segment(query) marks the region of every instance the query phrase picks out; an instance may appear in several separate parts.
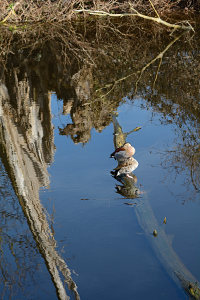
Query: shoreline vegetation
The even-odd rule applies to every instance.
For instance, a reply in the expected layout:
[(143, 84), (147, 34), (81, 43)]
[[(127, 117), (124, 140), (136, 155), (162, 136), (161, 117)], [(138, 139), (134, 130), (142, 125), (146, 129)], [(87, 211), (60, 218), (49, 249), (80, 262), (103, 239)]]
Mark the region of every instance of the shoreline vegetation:
[[(199, 0), (137, 0), (133, 1), (125, 0), (111, 0), (107, 1), (95, 0), (90, 1), (86, 0), (17, 0), (13, 1), (5, 0), (0, 0), (1, 9), (0, 12), (0, 27), (1, 31), (0, 48), (0, 64), (6, 68), (6, 62), (9, 56), (19, 51), (24, 51), (25, 49), (30, 53), (50, 41), (61, 45), (62, 49), (60, 53), (63, 57), (65, 62), (71, 63), (70, 51), (80, 61), (87, 61), (89, 65), (97, 65), (93, 58), (98, 49), (98, 44), (104, 42), (109, 48), (110, 41), (115, 43), (118, 40), (126, 40), (127, 44), (133, 43), (129, 40), (139, 38), (143, 35), (142, 39), (155, 40), (159, 43), (162, 34), (168, 35), (168, 45), (165, 50), (160, 50), (158, 56), (148, 61), (141, 72), (141, 76), (147, 67), (157, 61), (161, 62), (164, 55), (168, 48), (183, 35), (187, 35), (188, 41), (198, 30), (198, 20)], [(124, 81), (124, 77), (118, 80)], [(115, 85), (119, 83), (117, 79)]]
[(160, 1), (156, 0), (139, 0), (135, 1), (121, 0), (116, 1), (114, 0), (105, 1), (97, 0), (88, 1), (84, 0), (73, 0), (69, 1), (63, 0), (45, 0), (41, 1), (37, 0), (25, 0), (13, 1), (1, 0), (0, 25), (6, 27), (11, 31), (28, 29), (30, 25), (34, 26), (35, 25), (49, 24), (74, 22), (91, 17), (100, 18), (105, 20), (107, 18), (120, 18), (143, 19), (151, 21), (173, 29), (174, 30), (180, 29), (187, 30), (194, 30), (192, 25), (195, 12), (198, 12), (200, 7), (198, 0), (189, 1), (187, 0), (164, 0)]
[[(96, 59), (98, 50), (98, 45), (104, 43), (110, 48), (112, 43), (117, 44), (118, 39), (120, 46), (123, 39), (127, 45), (132, 44), (132, 39), (139, 39), (146, 46), (145, 39), (149, 41), (156, 40), (159, 45), (164, 33), (168, 40), (166, 49), (160, 49), (158, 56), (146, 62), (142, 69), (137, 72), (138, 76), (142, 75), (147, 68), (156, 61), (161, 61), (166, 51), (183, 35), (187, 36), (185, 40), (190, 40), (198, 31), (198, 13), (199, 8), (197, 0), (165, 0), (161, 1), (155, 0), (139, 0), (135, 1), (121, 0), (111, 0), (107, 1), (95, 0), (90, 1), (82, 0), (29, 0), (20, 0), (16, 1), (0, 0), (1, 9), (0, 12), (0, 27), (1, 31), (0, 48), (0, 64), (6, 68), (6, 63), (10, 55), (12, 56), (18, 52), (22, 52), (26, 51), (30, 54), (41, 47), (47, 42), (52, 42), (62, 48), (60, 53), (63, 57), (64, 62), (71, 64), (71, 59), (70, 52), (77, 60), (86, 62), (90, 65), (97, 65)], [(121, 77), (114, 82), (114, 86), (122, 81), (127, 77)], [(107, 86), (108, 91), (110, 94), (110, 86)], [(100, 54), (105, 55), (105, 50)]]

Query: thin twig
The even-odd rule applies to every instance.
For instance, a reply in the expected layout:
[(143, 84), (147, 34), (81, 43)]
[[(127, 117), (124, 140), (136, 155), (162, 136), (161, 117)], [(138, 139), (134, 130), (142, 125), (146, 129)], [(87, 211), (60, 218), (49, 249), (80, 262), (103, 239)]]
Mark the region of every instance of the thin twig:
[(158, 18), (160, 18), (160, 17), (152, 2), (153, 1), (149, 0), (150, 3)]
[(157, 70), (156, 74), (153, 85), (153, 89), (154, 91), (156, 80), (157, 82), (158, 75), (160, 68), (160, 67), (162, 63), (162, 58), (164, 57), (161, 57), (160, 60)]

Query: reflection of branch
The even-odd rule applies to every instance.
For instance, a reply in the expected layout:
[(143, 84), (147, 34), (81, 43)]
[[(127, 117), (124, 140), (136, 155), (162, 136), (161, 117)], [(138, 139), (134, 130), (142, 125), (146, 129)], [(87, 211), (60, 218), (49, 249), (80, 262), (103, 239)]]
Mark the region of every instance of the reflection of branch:
[[(160, 62), (159, 67), (160, 69), (160, 65), (162, 61), (164, 55), (167, 51), (176, 41), (180, 39), (180, 37), (185, 33), (183, 33), (181, 34), (174, 39), (174, 40), (170, 42), (164, 50), (157, 55), (157, 56), (144, 66), (140, 72), (140, 74), (136, 82), (135, 87), (135, 93), (136, 95), (137, 91), (138, 84), (141, 78), (144, 71), (157, 60), (160, 59)], [(155, 84), (156, 79), (157, 81), (157, 75), (156, 73), (156, 77), (154, 81), (154, 86)]]
[(137, 87), (140, 80), (144, 71), (157, 60), (160, 59), (160, 63), (159, 63), (157, 71), (153, 85), (153, 89), (157, 80), (158, 74), (162, 61), (164, 55), (168, 50), (175, 42), (181, 38), (181, 36), (186, 32), (183, 32), (167, 45), (168, 46), (153, 59), (143, 67), (141, 71), (137, 71), (133, 72), (128, 75), (116, 80), (114, 83), (112, 83), (108, 84), (103, 87), (96, 90), (96, 92), (111, 87), (109, 91), (105, 94), (102, 95), (101, 98), (105, 97), (109, 94), (110, 94), (113, 89), (114, 89), (115, 85), (122, 81), (123, 81), (134, 75), (139, 74), (139, 76), (136, 82), (135, 87), (135, 95), (137, 92)]
[[(185, 173), (187, 177), (185, 177), (184, 185), (186, 186), (187, 183), (188, 188), (192, 187), (195, 191), (194, 195), (200, 191), (199, 171), (200, 169), (198, 148), (196, 148), (196, 145), (192, 145), (193, 141), (187, 140), (186, 139), (190, 139), (190, 135), (187, 137), (182, 136), (181, 138), (183, 139), (184, 143), (179, 144), (176, 140), (177, 147), (173, 150), (167, 150), (162, 153), (163, 152), (158, 152), (162, 157), (163, 162), (161, 162), (161, 166), (165, 169), (168, 169), (168, 171), (170, 175), (170, 180), (171, 178), (171, 174), (175, 173), (174, 174), (174, 178), (176, 179), (177, 175), (180, 175), (181, 173)], [(189, 132), (189, 130), (187, 127), (187, 131)], [(198, 139), (198, 137), (194, 139)]]
[(116, 84), (127, 79), (132, 76), (138, 73), (138, 71), (135, 72), (130, 74), (115, 81), (114, 83), (108, 84), (103, 87), (96, 90), (96, 92), (97, 92), (104, 89), (109, 87), (112, 86), (110, 90), (105, 94), (102, 95), (101, 98), (105, 97), (109, 94), (111, 93), (111, 92), (114, 88)]
[(193, 27), (189, 24), (190, 25), (186, 26), (182, 24), (180, 25), (176, 24), (172, 24), (163, 20), (159, 17), (153, 17), (141, 14), (137, 10), (132, 7), (131, 6), (131, 10), (135, 12), (133, 13), (111, 13), (103, 11), (96, 10), (96, 11), (88, 9), (83, 9), (73, 10), (74, 13), (87, 13), (91, 15), (101, 16), (103, 17), (107, 16), (112, 17), (125, 17), (129, 16), (131, 17), (136, 16), (145, 19), (153, 21), (166, 26), (169, 27), (176, 29), (191, 30), (195, 31), (194, 30)]
[(198, 191), (199, 191), (199, 189), (196, 184), (194, 178), (194, 155), (192, 155), (191, 160), (191, 171), (190, 169), (191, 176), (191, 180), (195, 190)]
[(156, 81), (157, 81), (158, 75), (160, 68), (160, 67), (162, 63), (162, 58), (161, 56), (160, 60), (157, 70), (156, 75), (154, 80), (152, 89), (154, 90)]

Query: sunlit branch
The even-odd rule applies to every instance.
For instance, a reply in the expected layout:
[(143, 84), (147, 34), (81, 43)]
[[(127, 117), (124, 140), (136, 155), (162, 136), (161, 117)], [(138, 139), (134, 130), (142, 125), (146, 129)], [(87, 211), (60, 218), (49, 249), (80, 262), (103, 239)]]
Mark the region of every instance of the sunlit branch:
[(93, 15), (101, 17), (107, 17), (105, 16), (114, 17), (139, 17), (145, 19), (150, 20), (163, 25), (169, 27), (176, 29), (190, 30), (194, 31), (193, 27), (189, 24), (186, 26), (182, 24), (180, 25), (176, 24), (172, 24), (163, 20), (159, 17), (153, 17), (141, 14), (137, 10), (132, 7), (131, 6), (131, 10), (135, 12), (133, 13), (110, 13), (105, 11), (97, 10), (83, 9), (73, 10), (74, 13), (86, 13), (90, 15)]
[(153, 1), (149, 0), (150, 3), (158, 18), (160, 18), (160, 17), (152, 2)]
[(107, 93), (102, 95), (101, 98), (108, 96), (117, 84), (133, 76), (134, 75), (139, 74), (139, 76), (136, 82), (135, 87), (135, 93), (136, 95), (137, 91), (138, 84), (145, 70), (151, 65), (159, 59), (160, 59), (160, 62), (158, 67), (156, 76), (153, 85), (153, 89), (157, 80), (158, 74), (162, 61), (164, 55), (168, 50), (175, 42), (181, 38), (181, 36), (186, 32), (183, 32), (167, 45), (165, 49), (161, 52), (153, 59), (142, 68), (142, 70), (133, 72), (119, 79), (112, 83), (108, 84), (101, 88), (96, 90), (96, 92), (100, 91), (107, 88), (111, 87), (111, 88)]

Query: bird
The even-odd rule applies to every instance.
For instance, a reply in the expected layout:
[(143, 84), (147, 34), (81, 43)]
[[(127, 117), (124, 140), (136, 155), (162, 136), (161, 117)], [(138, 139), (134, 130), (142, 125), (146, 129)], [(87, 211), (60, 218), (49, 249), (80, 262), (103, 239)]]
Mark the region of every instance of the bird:
[(130, 157), (126, 159), (121, 163), (119, 163), (119, 165), (114, 169), (115, 171), (113, 172), (115, 176), (119, 176), (124, 175), (131, 178), (133, 177), (130, 175), (129, 174), (135, 170), (138, 166), (139, 165), (138, 161), (131, 156), (132, 157)]
[(118, 160), (118, 162), (122, 162), (126, 159), (132, 157), (135, 153), (135, 148), (129, 143), (125, 143), (124, 145), (116, 149), (110, 156), (112, 158), (114, 158)]

